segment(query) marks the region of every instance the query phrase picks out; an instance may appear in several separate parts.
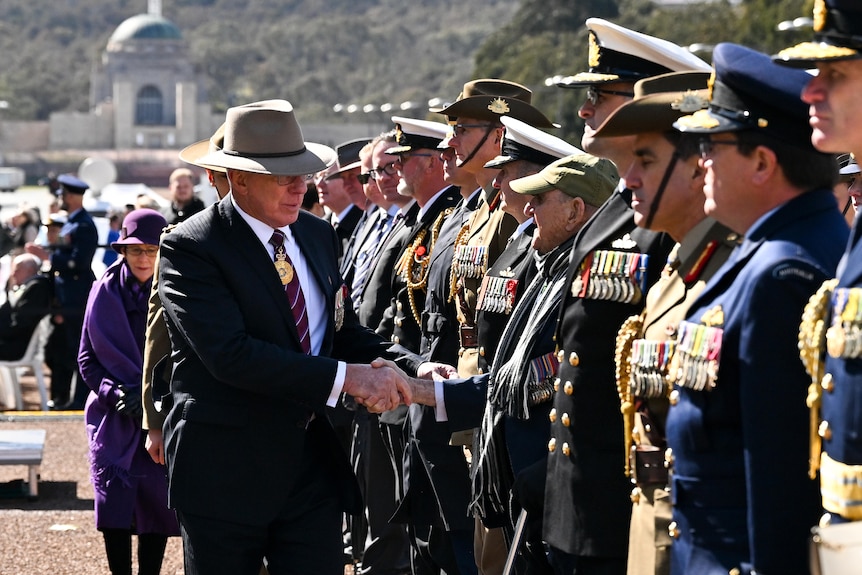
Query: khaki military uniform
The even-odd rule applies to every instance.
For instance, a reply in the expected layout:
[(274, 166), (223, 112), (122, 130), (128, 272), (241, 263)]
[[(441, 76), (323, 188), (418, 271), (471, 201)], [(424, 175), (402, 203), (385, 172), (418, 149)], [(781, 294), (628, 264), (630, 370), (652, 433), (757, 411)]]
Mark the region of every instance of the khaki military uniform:
[(668, 396), (670, 389), (666, 379), (668, 365), (673, 354), (673, 343), (679, 322), (683, 320), (689, 306), (702, 291), (708, 280), (727, 259), (739, 240), (738, 235), (708, 217), (701, 222), (673, 249), (660, 279), (648, 292), (645, 309), (640, 315), (629, 317), (618, 334), (616, 361), (617, 383), (621, 396), (627, 445), (631, 443), (627, 468), (634, 485), (631, 496), (633, 507), (629, 540), (628, 575), (669, 575), (671, 538), (668, 532), (672, 512), (666, 467), (664, 463), (666, 444), (663, 431), (669, 405)]
[(483, 200), (460, 231), (455, 243), (451, 272), (452, 279), (450, 284), (457, 311), (460, 344), (458, 364), (459, 377), (467, 377), (480, 374), (478, 361), (479, 353), (476, 325), (476, 313), (478, 296), (483, 279), (487, 271), (505, 249), (508, 239), (514, 232), (518, 225), (516, 220), (500, 208), (500, 191), (496, 190), (484, 191)]

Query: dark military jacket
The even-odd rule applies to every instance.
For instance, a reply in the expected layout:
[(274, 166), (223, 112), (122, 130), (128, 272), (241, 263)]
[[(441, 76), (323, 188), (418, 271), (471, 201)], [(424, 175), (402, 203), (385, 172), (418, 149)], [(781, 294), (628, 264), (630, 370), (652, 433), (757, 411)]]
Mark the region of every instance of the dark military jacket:
[(648, 288), (657, 280), (673, 243), (668, 236), (636, 228), (630, 203), (631, 191), (618, 189), (603, 205), (579, 233), (572, 254), (568, 280), (570, 286), (563, 301), (556, 336), (560, 363), (551, 421), (544, 514), (544, 539), (554, 547), (573, 555), (625, 558), (631, 507), (629, 496), (631, 485), (624, 472), (624, 451), (619, 399), (615, 383), (614, 356), (617, 331), (626, 318), (642, 309)]

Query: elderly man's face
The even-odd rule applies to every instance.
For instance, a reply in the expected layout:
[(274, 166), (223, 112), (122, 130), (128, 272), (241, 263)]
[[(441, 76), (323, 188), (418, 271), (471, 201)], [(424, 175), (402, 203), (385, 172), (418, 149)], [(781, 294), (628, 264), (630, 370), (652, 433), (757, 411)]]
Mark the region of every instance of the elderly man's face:
[(525, 214), (534, 218), (536, 229), (533, 236), (532, 246), (539, 254), (545, 254), (561, 244), (571, 236), (572, 232), (566, 228), (571, 211), (567, 208), (573, 199), (569, 196), (556, 188), (540, 194), (529, 196), (529, 200), (525, 208)]
[(13, 261), (11, 272), (12, 286), (18, 286), (23, 285), (26, 280), (35, 275), (39, 271), (35, 267), (28, 262), (18, 261)]
[(298, 217), (307, 187), (305, 176), (278, 176), (230, 170), (228, 173), (234, 198), (241, 209), (254, 218), (261, 221), (274, 228), (280, 228), (294, 223)]
[(817, 149), (823, 152), (837, 153), (850, 152), (862, 156), (862, 79), (862, 60), (840, 61), (818, 63), (818, 75), (812, 78), (802, 93), (802, 98), (809, 106), (810, 121), (812, 128), (812, 142)]

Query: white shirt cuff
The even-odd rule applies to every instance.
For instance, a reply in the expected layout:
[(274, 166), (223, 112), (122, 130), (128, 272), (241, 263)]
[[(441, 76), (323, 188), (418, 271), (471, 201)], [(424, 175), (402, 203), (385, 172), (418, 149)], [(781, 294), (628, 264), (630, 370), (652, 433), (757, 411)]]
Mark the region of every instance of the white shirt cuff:
[(448, 415), (446, 410), (444, 394), (443, 388), (444, 384), (444, 380), (434, 380), (434, 388), (436, 405), (435, 410), (435, 420), (438, 422), (448, 422)]
[(326, 404), (327, 406), (332, 407), (336, 406), (344, 385), (346, 374), (346, 363), (340, 360), (337, 365), (337, 370), (332, 389)]

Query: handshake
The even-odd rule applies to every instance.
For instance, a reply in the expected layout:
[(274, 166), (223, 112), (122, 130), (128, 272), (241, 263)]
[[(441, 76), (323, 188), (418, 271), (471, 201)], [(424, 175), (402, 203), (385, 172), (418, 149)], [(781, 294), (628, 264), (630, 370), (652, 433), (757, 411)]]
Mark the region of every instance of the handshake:
[(409, 405), (414, 402), (425, 405), (436, 405), (433, 379), (446, 379), (457, 376), (457, 371), (452, 366), (431, 362), (422, 363), (417, 372), (417, 377), (411, 377), (389, 360), (378, 358), (369, 365), (357, 364), (348, 364), (343, 388), (343, 392), (353, 397), (357, 404), (362, 405), (371, 413), (380, 413), (391, 410), (402, 404)]

